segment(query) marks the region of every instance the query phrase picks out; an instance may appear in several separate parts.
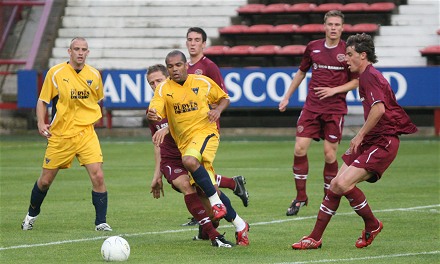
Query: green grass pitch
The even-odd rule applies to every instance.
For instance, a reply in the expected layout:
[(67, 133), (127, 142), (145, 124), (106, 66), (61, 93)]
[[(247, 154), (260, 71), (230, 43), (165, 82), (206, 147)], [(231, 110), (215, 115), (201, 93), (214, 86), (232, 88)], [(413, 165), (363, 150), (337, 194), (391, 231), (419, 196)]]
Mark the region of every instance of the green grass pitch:
[[(353, 245), (363, 229), (363, 221), (352, 210), (344, 197), (337, 213), (330, 223), (324, 235), (322, 249), (307, 251), (293, 251), (290, 246), (304, 235), (308, 235), (313, 227), (323, 195), (322, 167), (323, 163), (322, 143), (313, 143), (308, 156), (310, 168), (307, 186), (309, 205), (301, 209), (299, 216), (285, 217), (285, 211), (295, 193), (292, 172), (293, 138), (226, 138), (222, 141), (214, 164), (217, 172), (228, 176), (245, 175), (250, 196), (250, 207), (244, 208), (240, 199), (229, 190), (224, 190), (231, 200), (235, 209), (250, 225), (250, 246), (228, 249), (211, 247), (208, 241), (193, 241), (192, 237), (197, 233), (196, 228), (180, 226), (189, 216), (181, 195), (165, 184), (165, 197), (155, 200), (149, 192), (154, 163), (151, 138), (100, 138), (105, 159), (104, 168), (109, 197), (109, 205), (107, 219), (114, 231), (107, 233), (94, 232), (94, 211), (91, 201), (91, 185), (86, 172), (76, 161), (70, 169), (60, 171), (46, 198), (39, 217), (31, 231), (22, 231), (19, 226), (26, 213), (32, 187), (40, 172), (46, 142), (40, 137), (2, 136), (0, 144), (0, 263), (103, 263), (100, 253), (100, 247), (105, 238), (112, 235), (121, 235), (129, 242), (131, 249), (130, 263), (352, 263), (440, 263), (440, 234), (439, 157), (440, 141), (433, 139), (412, 139), (403, 137), (397, 158), (379, 182), (375, 184), (363, 183), (358, 186), (364, 191), (375, 214), (384, 224), (384, 229), (371, 246), (359, 250)], [(234, 241), (234, 227), (223, 220), (219, 229), (229, 240)], [(339, 156), (348, 148), (349, 138), (340, 143)]]

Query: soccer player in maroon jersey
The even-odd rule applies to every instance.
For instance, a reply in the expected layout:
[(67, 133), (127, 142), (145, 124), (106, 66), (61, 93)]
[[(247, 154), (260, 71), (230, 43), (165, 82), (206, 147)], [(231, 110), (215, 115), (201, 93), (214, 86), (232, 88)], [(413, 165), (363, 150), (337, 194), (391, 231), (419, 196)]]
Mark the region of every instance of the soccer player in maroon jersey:
[(287, 216), (296, 215), (301, 207), (308, 204), (308, 197), (306, 193), (306, 183), (309, 167), (307, 153), (312, 141), (323, 139), (325, 165), (323, 170), (324, 186), (324, 195), (329, 187), (331, 180), (337, 175), (338, 165), (336, 156), (338, 145), (341, 139), (344, 120), (347, 110), (345, 98), (346, 92), (357, 87), (358, 83), (356, 76), (352, 76), (344, 59), (345, 49), (345, 43), (341, 38), (344, 20), (344, 15), (338, 9), (325, 13), (324, 20), (325, 38), (309, 42), (304, 53), (301, 63), (283, 99), (279, 104), (279, 111), (284, 112), (288, 105), (289, 99), (306, 76), (307, 71), (312, 67), (312, 74), (305, 103), (297, 122), (296, 140), (294, 150), (293, 171), (297, 194), (286, 213)]
[[(209, 77), (213, 80), (227, 93), (223, 78), (217, 65), (203, 54), (203, 50), (206, 46), (207, 34), (202, 28), (196, 27), (192, 27), (188, 29), (186, 39), (186, 45), (190, 56), (189, 63), (188, 73), (202, 75)], [(242, 201), (244, 206), (247, 208), (249, 196), (245, 186), (246, 181), (244, 177), (240, 175), (232, 178), (220, 175), (216, 175), (216, 179), (217, 183), (220, 188), (230, 188)], [(220, 129), (220, 122), (217, 121), (218, 128)]]
[(364, 194), (356, 185), (361, 182), (366, 181), (372, 183), (378, 181), (397, 155), (399, 144), (399, 135), (416, 133), (417, 129), (403, 109), (398, 104), (390, 85), (380, 72), (372, 64), (377, 62), (374, 44), (371, 36), (364, 33), (350, 36), (347, 41), (346, 56), (345, 58), (351, 71), (359, 74), (359, 92), (363, 107), (365, 123), (355, 137), (351, 140), (349, 148), (342, 157), (344, 163), (339, 170), (337, 175), (332, 181), (318, 213), (316, 224), (310, 235), (304, 237), (298, 242), (292, 245), (292, 249), (316, 249), (321, 247), (323, 232), (340, 204), (341, 197), (345, 196), (356, 213), (364, 219), (365, 228), (355, 244), (358, 249), (370, 245), (383, 228), (383, 224), (373, 214)]
[[(162, 142), (160, 145), (155, 144), (154, 148), (156, 164), (153, 179), (151, 185), (151, 192), (154, 198), (160, 198), (160, 195), (163, 191), (162, 174), (176, 191), (183, 193), (186, 206), (199, 225), (199, 234), (193, 239), (197, 240), (210, 238), (213, 246), (222, 247), (228, 247), (232, 244), (218, 233), (212, 223), (198, 195), (197, 191), (202, 195), (201, 190), (196, 190), (190, 183), (188, 172), (182, 163), (181, 154), (174, 140), (168, 131), (168, 122), (166, 118), (156, 122), (149, 121), (149, 125), (152, 135), (159, 137)], [(236, 242), (238, 245), (247, 246), (249, 242), (247, 234), (249, 228), (247, 223), (239, 217), (232, 207), (228, 207), (228, 213), (225, 217), (226, 220), (233, 223), (236, 228)], [(147, 73), (147, 80), (153, 90), (155, 90), (156, 86), (167, 78), (169, 75), (165, 66), (160, 64), (149, 66)], [(210, 210), (209, 201), (205, 207)], [(226, 196), (222, 195), (219, 197), (223, 200)], [(214, 224), (218, 227), (218, 221)]]

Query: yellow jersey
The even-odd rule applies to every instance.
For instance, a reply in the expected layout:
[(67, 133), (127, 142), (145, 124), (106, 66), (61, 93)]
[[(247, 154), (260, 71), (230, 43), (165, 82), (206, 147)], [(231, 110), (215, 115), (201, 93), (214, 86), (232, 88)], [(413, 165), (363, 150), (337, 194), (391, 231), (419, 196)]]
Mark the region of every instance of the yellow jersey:
[(42, 101), (48, 104), (56, 97), (59, 97), (56, 106), (56, 114), (52, 118), (50, 131), (52, 135), (67, 138), (74, 136), (83, 130), (88, 126), (92, 125), (102, 117), (101, 109), (99, 103), (104, 97), (102, 80), (100, 72), (86, 63), (82, 69), (78, 74), (75, 70), (67, 61), (54, 66), (49, 70), (45, 78), (39, 98)]
[(224, 98), (229, 100), (229, 96), (210, 78), (202, 75), (189, 74), (183, 86), (170, 79), (163, 82), (156, 88), (155, 93), (148, 108), (157, 110), (157, 114), (163, 118), (168, 118), (168, 122), (171, 134), (176, 142), (180, 150), (184, 150), (189, 141), (197, 134), (203, 131), (210, 133), (215, 133), (218, 137), (218, 130), (215, 122), (211, 123), (208, 118), (209, 105), (218, 103), (220, 99)]

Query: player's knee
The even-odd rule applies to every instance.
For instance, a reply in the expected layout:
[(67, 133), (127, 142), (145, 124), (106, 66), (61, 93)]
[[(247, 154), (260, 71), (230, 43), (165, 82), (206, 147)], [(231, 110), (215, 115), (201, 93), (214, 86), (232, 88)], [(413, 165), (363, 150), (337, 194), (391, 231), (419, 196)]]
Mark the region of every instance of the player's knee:
[(195, 157), (191, 156), (183, 156), (182, 159), (183, 164), (185, 167), (187, 169), (193, 172), (194, 171), (200, 166), (200, 164), (198, 160)]

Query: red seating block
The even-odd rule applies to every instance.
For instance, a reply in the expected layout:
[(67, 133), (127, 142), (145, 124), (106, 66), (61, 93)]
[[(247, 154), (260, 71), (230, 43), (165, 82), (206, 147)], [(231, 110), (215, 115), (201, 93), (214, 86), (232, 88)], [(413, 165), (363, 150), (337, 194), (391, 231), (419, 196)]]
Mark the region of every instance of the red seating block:
[(247, 33), (261, 34), (270, 32), (274, 27), (273, 25), (269, 24), (258, 24), (256, 25), (250, 26), (246, 32)]
[(320, 33), (325, 32), (323, 24), (304, 24), (306, 25), (302, 25), (298, 30), (299, 33)]
[(287, 45), (277, 50), (277, 54), (280, 55), (302, 55), (304, 52), (306, 48), (306, 46), (304, 45)]
[(230, 26), (224, 27), (220, 29), (219, 28), (219, 33), (222, 34), (239, 34), (247, 31), (248, 30), (248, 26), (246, 25), (232, 25)]
[(204, 49), (204, 54), (208, 56), (211, 55), (224, 55), (225, 53), (229, 48), (228, 46), (218, 45), (216, 46), (211, 46)]
[(362, 33), (377, 33), (377, 32), (379, 29), (379, 25), (375, 24), (367, 23), (362, 23), (353, 25), (352, 26), (349, 32)]
[(245, 55), (249, 55), (255, 48), (254, 46), (248, 45), (237, 45), (239, 46), (235, 46), (231, 47), (224, 52), (225, 55), (239, 55), (237, 56)]
[(420, 53), (424, 56), (432, 55), (436, 55), (440, 56), (440, 45), (434, 45), (432, 46), (428, 46), (420, 50)]
[(281, 49), (281, 47), (277, 45), (264, 45), (256, 47), (250, 53), (254, 55), (273, 55), (277, 54), (277, 51)]
[(370, 4), (366, 11), (369, 12), (389, 12), (393, 11), (396, 7), (396, 6), (394, 3), (390, 2), (377, 2), (379, 3), (374, 3)]
[(369, 7), (369, 4), (365, 3), (348, 3), (343, 6), (341, 10), (343, 12), (362, 12), (366, 11)]
[(300, 27), (299, 25), (295, 24), (282, 24), (274, 26), (271, 30), (270, 33), (278, 34), (289, 33), (293, 33), (297, 32)]
[(267, 5), (261, 9), (261, 13), (282, 13), (286, 12), (287, 8), (291, 6), (289, 4), (281, 3), (274, 3), (276, 4), (271, 4)]
[(302, 13), (309, 13), (313, 11), (317, 6), (316, 4), (310, 3), (296, 3), (298, 4), (293, 4), (285, 10), (287, 11), (285, 12)]
[(312, 10), (315, 12), (327, 12), (331, 10), (342, 10), (344, 5), (339, 3), (323, 3), (325, 4), (321, 4)]

